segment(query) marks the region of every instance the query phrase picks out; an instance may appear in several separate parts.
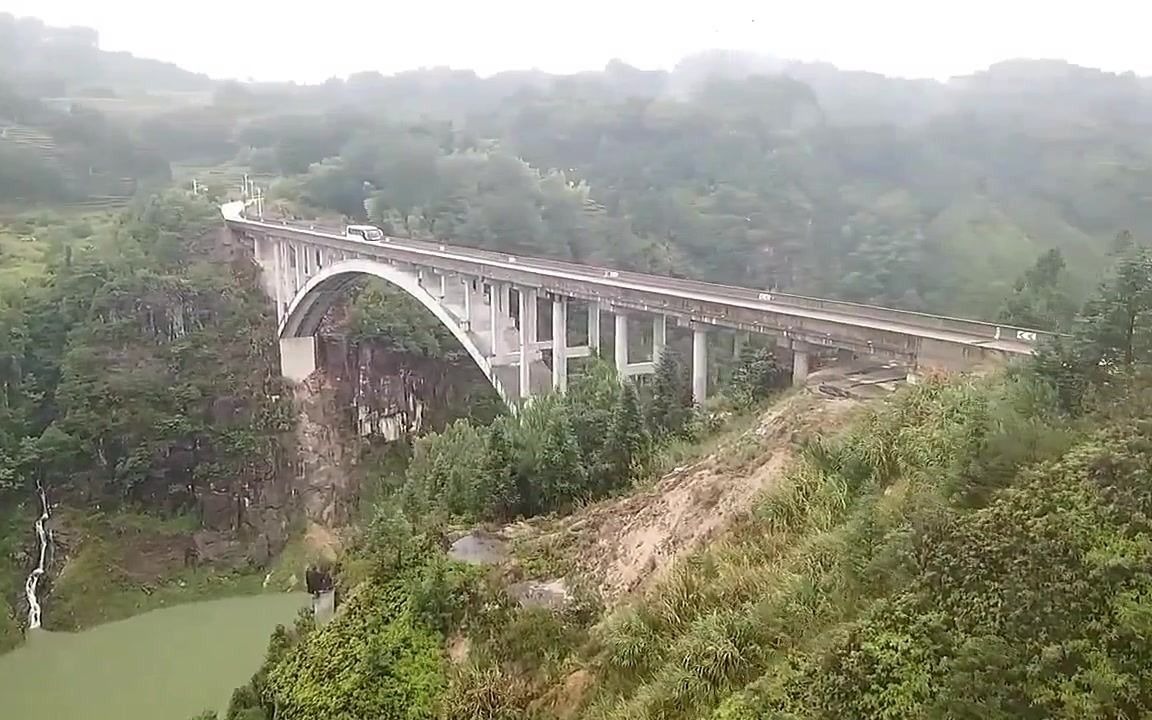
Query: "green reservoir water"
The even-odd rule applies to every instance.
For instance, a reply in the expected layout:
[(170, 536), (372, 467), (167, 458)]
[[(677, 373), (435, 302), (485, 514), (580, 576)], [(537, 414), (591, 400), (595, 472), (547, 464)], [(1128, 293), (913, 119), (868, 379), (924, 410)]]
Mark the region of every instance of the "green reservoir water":
[(307, 594), (268, 594), (186, 604), (155, 611), (74, 634), (35, 631), (24, 646), (0, 657), (0, 717), (24, 720), (187, 720), (206, 709), (224, 709), (234, 687), (245, 682), (261, 663), (271, 631), (279, 623), (290, 624), (299, 609), (308, 605)]

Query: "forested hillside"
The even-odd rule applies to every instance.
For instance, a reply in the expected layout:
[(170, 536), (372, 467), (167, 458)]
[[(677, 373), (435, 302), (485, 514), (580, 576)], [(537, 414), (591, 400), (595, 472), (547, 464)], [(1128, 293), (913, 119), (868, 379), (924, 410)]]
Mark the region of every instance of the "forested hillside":
[(77, 203), (92, 210), (121, 203), (134, 194), (139, 184), (162, 183), (171, 179), (167, 158), (132, 136), (130, 125), (109, 118), (103, 109), (140, 102), (141, 96), (187, 91), (210, 91), (214, 84), (208, 78), (189, 73), (173, 65), (99, 50), (97, 33), (88, 27), (52, 28), (33, 18), (18, 18), (0, 12), (0, 204), (9, 209), (18, 201), (42, 203)]
[[(121, 216), (68, 223), (50, 217), (0, 225), (0, 522), (4, 523), (0, 539), (8, 548), (0, 563), (0, 601), (16, 603), (28, 518), (38, 485), (48, 488), (57, 508), (102, 509), (110, 520), (120, 511), (142, 511), (158, 519), (187, 518), (213, 525), (203, 506), (214, 497), (226, 498), (225, 509), (243, 494), (253, 506), (248, 518), (225, 517), (226, 528), (239, 521), (253, 534), (262, 533), (255, 513), (283, 461), (282, 433), (292, 428), (292, 418), (279, 389), (273, 324), (253, 266), (240, 250), (220, 245), (218, 210), (210, 203), (178, 193), (144, 200)], [(54, 598), (62, 607), (73, 593), (92, 593), (97, 587), (115, 591), (131, 563), (101, 560), (77, 587), (56, 576)], [(57, 547), (60, 561), (70, 553), (74, 574), (81, 572), (80, 550), (85, 548), (73, 526), (71, 547)], [(63, 607), (48, 626), (66, 627), (91, 621), (79, 609), (73, 618)], [(167, 533), (177, 561), (187, 541), (185, 533)], [(16, 622), (5, 606), (0, 608), (0, 623)], [(100, 513), (80, 513), (98, 525)]]
[[(645, 269), (963, 315), (994, 316), (1017, 276), (1039, 256), (1055, 248), (1073, 270), (1064, 289), (1083, 299), (1114, 236), (1124, 229), (1139, 233), (1149, 219), (1146, 195), (1152, 158), (1146, 130), (1152, 120), (1152, 92), (1145, 81), (1053, 62), (1012, 61), (946, 84), (897, 80), (809, 65), (774, 63), (763, 76), (753, 59), (721, 54), (688, 61), (671, 73), (642, 72), (614, 62), (603, 72), (567, 77), (512, 73), (482, 80), (466, 72), (430, 70), (387, 78), (366, 74), (287, 94), (286, 103), (312, 99), (342, 109), (339, 113), (282, 115), (244, 121), (236, 137), (242, 159), (254, 168), (286, 177), (273, 185), (272, 196), (303, 215), (321, 209), (374, 220), (399, 233), (627, 264)], [(277, 93), (253, 87), (251, 104), (267, 107)]]

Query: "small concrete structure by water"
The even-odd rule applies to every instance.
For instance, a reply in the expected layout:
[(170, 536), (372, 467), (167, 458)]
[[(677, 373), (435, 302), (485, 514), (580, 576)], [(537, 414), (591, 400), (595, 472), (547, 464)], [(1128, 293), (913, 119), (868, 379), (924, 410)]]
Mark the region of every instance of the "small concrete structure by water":
[(322, 626), (332, 619), (335, 613), (336, 605), (334, 590), (326, 590), (312, 596), (312, 606), (314, 618), (317, 626)]

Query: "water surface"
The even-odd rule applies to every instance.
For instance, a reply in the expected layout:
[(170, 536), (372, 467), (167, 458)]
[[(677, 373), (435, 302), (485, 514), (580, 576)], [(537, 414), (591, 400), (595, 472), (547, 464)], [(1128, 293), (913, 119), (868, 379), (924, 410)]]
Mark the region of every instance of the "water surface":
[(206, 709), (224, 709), (233, 689), (248, 679), (262, 661), (270, 633), (278, 623), (290, 624), (299, 608), (308, 606), (307, 594), (267, 594), (185, 604), (102, 625), (77, 634), (33, 631), (24, 646), (0, 657), (0, 717), (24, 720), (188, 720)]

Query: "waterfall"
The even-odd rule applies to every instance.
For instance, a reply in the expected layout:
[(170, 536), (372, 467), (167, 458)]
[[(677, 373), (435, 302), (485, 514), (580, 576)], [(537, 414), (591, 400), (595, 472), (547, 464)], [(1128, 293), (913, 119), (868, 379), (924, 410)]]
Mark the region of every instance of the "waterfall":
[(39, 556), (37, 565), (32, 571), (25, 582), (25, 593), (29, 608), (28, 617), (28, 629), (33, 630), (41, 627), (41, 608), (37, 595), (37, 588), (41, 578), (44, 573), (48, 547), (51, 542), (51, 531), (45, 526), (50, 516), (49, 506), (43, 486), (38, 481), (37, 490), (42, 510), (35, 523), (35, 529), (37, 537)]

